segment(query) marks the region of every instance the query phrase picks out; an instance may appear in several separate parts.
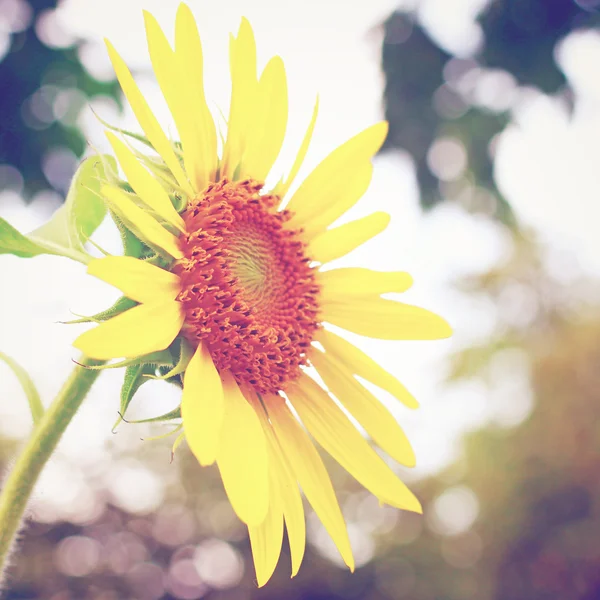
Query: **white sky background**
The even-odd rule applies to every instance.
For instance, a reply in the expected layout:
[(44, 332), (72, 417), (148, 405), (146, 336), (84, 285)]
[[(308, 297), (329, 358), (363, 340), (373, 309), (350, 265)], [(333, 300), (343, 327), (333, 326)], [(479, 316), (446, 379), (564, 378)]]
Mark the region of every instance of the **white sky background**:
[[(373, 185), (349, 217), (354, 218), (378, 209), (388, 211), (394, 219), (385, 234), (342, 261), (346, 264), (411, 271), (415, 287), (402, 298), (445, 315), (457, 331), (453, 340), (436, 342), (384, 342), (361, 339), (360, 344), (407, 385), (421, 403), (421, 409), (412, 413), (385, 397), (414, 443), (419, 465), (408, 476), (432, 474), (457, 456), (460, 434), (492, 420), (509, 425), (526, 415), (529, 406), (526, 378), (517, 373), (495, 397), (485, 396), (477, 384), (443, 387), (444, 358), (449, 352), (493, 331), (494, 311), (457, 294), (450, 285), (453, 277), (486, 269), (506, 251), (506, 243), (495, 226), (449, 205), (423, 217), (418, 206), (418, 194), (410, 164), (402, 155), (394, 154), (377, 158)], [(226, 112), (229, 91), (228, 32), (237, 30), (241, 15), (248, 16), (256, 33), (260, 65), (273, 54), (281, 54), (286, 64), (291, 102), (288, 140), (279, 164), (284, 171), (289, 165), (309, 119), (316, 93), (320, 96), (320, 115), (303, 175), (339, 143), (382, 117), (383, 78), (380, 69), (380, 37), (375, 27), (399, 4), (393, 0), (251, 0), (188, 0), (198, 20), (204, 47), (207, 96)], [(571, 124), (558, 104), (541, 96), (530, 101), (519, 110), (517, 124), (503, 136), (498, 147), (499, 183), (519, 215), (576, 257), (582, 269), (596, 273), (600, 265), (598, 236), (600, 170), (594, 166), (600, 153), (600, 72), (600, 41), (588, 36), (566, 48), (564, 63), (584, 100)], [(118, 294), (106, 285), (85, 276), (83, 267), (66, 259), (45, 257), (28, 260), (0, 255), (0, 268), (5, 285), (0, 301), (0, 346), (29, 370), (48, 404), (71, 369), (70, 359), (77, 355), (69, 344), (82, 329), (55, 323), (70, 318), (69, 310), (88, 315), (105, 308)], [(141, 9), (152, 11), (171, 38), (177, 0), (67, 0), (60, 11), (60, 24), (68, 31), (91, 40), (82, 55), (97, 77), (111, 74), (101, 37), (109, 37), (132, 68), (145, 73), (139, 80), (162, 121), (169, 122), (165, 106), (150, 73)], [(106, 455), (105, 442), (115, 418), (122, 370), (102, 375), (87, 404), (61, 445), (65, 460), (84, 468)], [(478, 0), (422, 0), (422, 18), (432, 30), (442, 31), (445, 45), (463, 53), (470, 51), (479, 34), (471, 19)], [(26, 403), (10, 372), (1, 364), (0, 433), (20, 438), (29, 432)], [(26, 209), (18, 199), (7, 195), (0, 196), (0, 215), (26, 232), (48, 217), (41, 202)], [(140, 393), (153, 412), (176, 403), (177, 393), (165, 385), (147, 384)], [(105, 102), (95, 106), (101, 117), (130, 129), (138, 128), (129, 110), (122, 118)], [(93, 146), (107, 150), (101, 128), (88, 111), (81, 122)], [(108, 225), (98, 235), (99, 244), (116, 248), (117, 237)], [(124, 427), (115, 439), (138, 440), (139, 429)]]

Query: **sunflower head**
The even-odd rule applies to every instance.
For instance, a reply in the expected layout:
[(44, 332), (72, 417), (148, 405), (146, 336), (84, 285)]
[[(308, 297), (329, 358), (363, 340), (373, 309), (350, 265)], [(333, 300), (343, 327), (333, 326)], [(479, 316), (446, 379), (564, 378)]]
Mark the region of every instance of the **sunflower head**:
[[(360, 422), (374, 443), (402, 465), (414, 466), (415, 456), (397, 420), (355, 376), (358, 376), (389, 392), (411, 408), (417, 403), (399, 381), (357, 348), (330, 330), (329, 324), (374, 338), (403, 340), (444, 338), (451, 334), (447, 322), (427, 310), (385, 298), (382, 294), (405, 292), (413, 282), (408, 274), (357, 268), (331, 269), (328, 264), (385, 230), (390, 216), (379, 212), (339, 226), (334, 223), (364, 195), (372, 176), (372, 158), (388, 135), (385, 121), (371, 126), (330, 153), (290, 195), (289, 191), (307, 152), (317, 116), (318, 103), (288, 175), (271, 188), (264, 185), (284, 141), (288, 112), (286, 74), (280, 57), (275, 57), (257, 74), (255, 39), (246, 19), (231, 42), (232, 101), (219, 148), (216, 124), (205, 100), (201, 41), (190, 9), (182, 3), (177, 13), (174, 49), (151, 14), (145, 14), (148, 47), (153, 68), (176, 125), (180, 141), (172, 142), (159, 124), (122, 59), (108, 41), (108, 51), (120, 83), (144, 134), (135, 134), (111, 128), (106, 132), (124, 176), (107, 176), (100, 191), (123, 236), (125, 255), (92, 260), (87, 271), (121, 290), (124, 296), (113, 308), (96, 317), (102, 323), (79, 336), (73, 344), (93, 359), (119, 359), (140, 378), (161, 368), (162, 377), (183, 386), (181, 408), (163, 417), (180, 419), (184, 438), (202, 466), (217, 464), (232, 507), (249, 529), (259, 586), (268, 581), (278, 561), (285, 523), (291, 548), (292, 575), (297, 574), (305, 549), (305, 520), (299, 486), (332, 537), (348, 567), (354, 565), (346, 527), (330, 480), (313, 439), (383, 503), (418, 512), (420, 504), (346, 416), (347, 412)], [(311, 368), (317, 371), (324, 386), (311, 377)]]
[(290, 216), (287, 211), (276, 211), (281, 199), (274, 195), (261, 193), (264, 184), (253, 180), (232, 182), (222, 180), (207, 187), (203, 194), (192, 200), (183, 215), (187, 232), (180, 237), (180, 246), (184, 256), (173, 269), (180, 279), (182, 289), (178, 297), (185, 315), (185, 323), (181, 333), (195, 346), (205, 342), (210, 348), (212, 358), (219, 373), (230, 372), (239, 385), (246, 385), (260, 394), (277, 393), (301, 375), (300, 366), (306, 364), (306, 354), (318, 326), (318, 302), (319, 288), (299, 231), (285, 226)]

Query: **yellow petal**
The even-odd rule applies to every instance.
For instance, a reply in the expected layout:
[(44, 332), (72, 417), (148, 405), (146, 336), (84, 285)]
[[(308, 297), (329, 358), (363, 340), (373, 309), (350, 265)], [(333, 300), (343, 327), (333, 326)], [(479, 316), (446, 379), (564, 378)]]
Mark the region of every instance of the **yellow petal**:
[(196, 110), (189, 111), (185, 99), (187, 95), (187, 74), (181, 70), (181, 61), (179, 61), (155, 18), (149, 13), (144, 10), (144, 15), (149, 53), (156, 77), (177, 127), (182, 145), (184, 162), (187, 174), (195, 191), (199, 191), (207, 185), (209, 176), (206, 162), (202, 154), (202, 138), (196, 127), (197, 115)]
[(304, 555), (306, 542), (306, 531), (303, 505), (298, 485), (285, 459), (283, 451), (265, 414), (257, 411), (261, 420), (267, 441), (267, 446), (269, 457), (269, 465), (272, 476), (271, 482), (276, 481), (276, 489), (280, 497), (289, 541), (292, 565), (292, 578), (298, 573)]
[(411, 276), (405, 272), (379, 272), (364, 268), (343, 268), (317, 273), (317, 281), (321, 288), (321, 296), (323, 303), (332, 302), (343, 302), (349, 298), (376, 296), (386, 293), (401, 293), (409, 289), (413, 281)]
[(146, 212), (135, 204), (126, 193), (119, 189), (103, 185), (101, 192), (108, 202), (110, 206), (121, 220), (148, 245), (160, 249), (176, 259), (181, 259), (183, 255), (178, 245), (177, 238), (168, 231)]
[(344, 182), (339, 184), (335, 191), (331, 191), (332, 195), (329, 199), (326, 208), (310, 215), (303, 220), (291, 218), (289, 227), (301, 227), (303, 231), (303, 238), (309, 240), (325, 230), (347, 211), (358, 202), (368, 189), (373, 175), (373, 164), (367, 162), (350, 167)]
[(187, 4), (181, 3), (178, 8), (176, 20), (176, 55), (180, 68), (179, 72), (185, 74), (185, 82), (180, 91), (183, 108), (183, 114), (188, 121), (188, 125), (192, 139), (186, 141), (189, 149), (194, 144), (193, 152), (196, 162), (193, 167), (197, 170), (196, 180), (197, 190), (203, 189), (202, 180), (214, 181), (218, 161), (217, 150), (217, 139), (215, 123), (207, 104), (204, 91), (203, 68), (203, 54), (201, 41), (193, 14)]
[(382, 232), (388, 225), (391, 217), (385, 212), (377, 212), (362, 218), (323, 232), (311, 239), (306, 253), (314, 260), (324, 264), (347, 254), (359, 246)]
[(129, 298), (138, 302), (148, 303), (174, 300), (179, 292), (181, 285), (177, 275), (146, 262), (129, 256), (108, 256), (103, 258), (94, 259), (88, 264), (87, 272), (92, 275), (119, 289)]
[(318, 113), (319, 103), (319, 99), (317, 97), (310, 122), (292, 167), (286, 179), (278, 184), (272, 192), (282, 198), (284, 198), (298, 173), (306, 156), (312, 137)]
[(305, 432), (287, 407), (284, 400), (280, 397), (265, 398), (268, 402), (267, 408), (277, 439), (294, 474), (309, 501), (336, 545), (345, 563), (353, 571), (354, 561), (345, 523), (329, 477), (320, 456)]
[(451, 336), (452, 330), (446, 321), (441, 317), (423, 308), (380, 298), (366, 299), (361, 298), (347, 303), (326, 304), (322, 307), (321, 316), (323, 320), (358, 334), (374, 338), (394, 340), (429, 340), (446, 338)]
[(278, 482), (272, 469), (270, 475), (269, 511), (263, 522), (256, 526), (248, 526), (258, 586), (263, 587), (271, 577), (277, 565), (280, 556), (283, 538), (283, 515), (280, 497), (278, 491)]
[(180, 304), (173, 300), (165, 302), (144, 304), (132, 308), (89, 330), (81, 335), (72, 344), (90, 358), (105, 360), (122, 357), (127, 358), (133, 358), (165, 349), (171, 344), (180, 331), (184, 318), (184, 314)]
[(221, 437), (224, 413), (224, 396), (222, 383), (209, 352), (204, 344), (200, 343), (185, 372), (181, 408), (181, 413), (187, 440), (191, 450), (202, 466), (210, 465), (216, 460), (219, 442)]
[(420, 503), (404, 483), (400, 481), (323, 389), (315, 382), (307, 376), (303, 376), (296, 387), (288, 390), (288, 396), (308, 430), (322, 447), (366, 488), (384, 502), (396, 507), (421, 513)]
[(187, 194), (193, 195), (193, 191), (182, 168), (170, 142), (157, 120), (134, 80), (126, 64), (109, 41), (105, 40), (110, 59), (122, 89), (139, 123), (153, 147), (160, 155), (175, 177), (178, 183)]
[(256, 70), (256, 46), (253, 32), (248, 21), (243, 17), (237, 38), (232, 38), (230, 58), (232, 87), (227, 135), (221, 167), (221, 175), (232, 179), (244, 154), (251, 125), (258, 110), (257, 101), (257, 94), (258, 84)]
[[(340, 197), (340, 190), (347, 190), (353, 187), (358, 187), (357, 170), (363, 178), (370, 160), (380, 148), (387, 134), (388, 127), (386, 122), (381, 122), (368, 128), (341, 145), (324, 159), (305, 180), (293, 196), (286, 208), (295, 213), (294, 220), (299, 224), (304, 223), (310, 218), (318, 215), (323, 212), (323, 207), (328, 207)], [(353, 185), (349, 186), (349, 180), (353, 180)], [(340, 202), (346, 204), (341, 198)]]
[(396, 461), (408, 467), (415, 467), (416, 461), (414, 452), (405, 434), (392, 414), (384, 407), (382, 403), (354, 378), (351, 372), (346, 369), (344, 365), (328, 354), (316, 350), (310, 354), (311, 361), (328, 388), (349, 412), (364, 428), (376, 444)]
[(255, 410), (243, 395), (233, 377), (226, 373), (223, 377), (223, 387), (225, 411), (220, 443), (217, 456), (217, 461), (225, 489), (234, 510), (240, 519), (248, 525), (257, 526), (266, 518), (269, 505), (269, 485), (267, 451), (264, 433)]
[(320, 329), (315, 336), (315, 340), (322, 344), (328, 355), (332, 355), (337, 361), (345, 366), (348, 371), (368, 381), (389, 392), (409, 408), (418, 408), (418, 403), (410, 393), (394, 376), (389, 373), (375, 361), (348, 341), (325, 329)]
[(268, 62), (259, 80), (257, 92), (257, 101), (258, 112), (251, 126), (242, 162), (240, 178), (250, 177), (259, 181), (264, 181), (280, 152), (284, 139), (287, 125), (288, 111), (288, 95), (286, 75), (282, 59), (276, 55)]
[(182, 4), (178, 10), (176, 26), (177, 51), (174, 52), (155, 18), (150, 13), (144, 12), (149, 51), (154, 71), (177, 127), (182, 144), (185, 167), (195, 191), (200, 191), (213, 179), (217, 160), (215, 128), (204, 97), (202, 77), (202, 50), (195, 22), (189, 8)]
[(148, 207), (155, 211), (160, 217), (180, 230), (185, 231), (184, 221), (174, 208), (167, 193), (157, 180), (144, 168), (130, 149), (111, 132), (107, 131), (106, 134), (124, 172), (127, 179), (136, 193)]

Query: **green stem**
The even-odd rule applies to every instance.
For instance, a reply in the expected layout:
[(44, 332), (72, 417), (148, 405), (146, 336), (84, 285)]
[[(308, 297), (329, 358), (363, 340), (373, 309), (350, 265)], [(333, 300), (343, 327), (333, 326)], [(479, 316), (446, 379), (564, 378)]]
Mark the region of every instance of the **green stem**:
[[(0, 491), (0, 579), (6, 567), (12, 545), (20, 527), (24, 512), (33, 489), (44, 466), (56, 447), (62, 435), (71, 421), (101, 371), (76, 366), (51, 405), (34, 428), (31, 436)], [(90, 366), (101, 364), (103, 362), (82, 358), (79, 363)]]

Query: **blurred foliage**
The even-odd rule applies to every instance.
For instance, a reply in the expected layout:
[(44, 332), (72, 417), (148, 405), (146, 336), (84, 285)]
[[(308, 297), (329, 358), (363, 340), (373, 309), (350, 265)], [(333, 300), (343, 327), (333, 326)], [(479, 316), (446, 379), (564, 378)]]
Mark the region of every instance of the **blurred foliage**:
[[(511, 119), (511, 99), (498, 100), (508, 89), (517, 86), (535, 87), (547, 95), (568, 92), (566, 79), (554, 60), (557, 43), (570, 33), (581, 28), (597, 28), (600, 24), (597, 0), (492, 0), (483, 8), (478, 20), (482, 35), (482, 45), (471, 58), (455, 57), (432, 38), (413, 13), (397, 11), (384, 23), (384, 39), (382, 53), (382, 65), (386, 80), (384, 99), (386, 116), (390, 123), (390, 131), (383, 150), (394, 148), (407, 150), (415, 161), (423, 208), (429, 208), (444, 200), (458, 198), (466, 187), (482, 188), (492, 193), (469, 199), (466, 203), (469, 209), (490, 214), (509, 225), (515, 225), (514, 216), (509, 205), (496, 186), (493, 174), (493, 140), (506, 126)], [(464, 147), (441, 156), (442, 161), (463, 160), (455, 152), (466, 153), (466, 168), (460, 172), (441, 175), (432, 163), (431, 153), (437, 139), (452, 138)], [(497, 86), (495, 97), (482, 99), (477, 89), (481, 85)], [(454, 185), (445, 185), (450, 180)]]
[[(600, 438), (597, 425), (600, 418), (600, 327), (597, 284), (576, 277), (566, 284), (552, 276), (546, 249), (533, 238), (516, 234), (511, 255), (491, 271), (464, 281), (461, 287), (472, 296), (491, 300), (498, 311), (497, 333), (478, 346), (468, 347), (454, 357), (450, 379), (482, 382), (488, 388), (483, 397), (489, 402), (493, 394), (516, 377), (516, 370), (525, 368), (528, 374), (525, 389), (505, 388), (503, 401), (524, 407), (516, 425), (495, 422), (466, 436), (461, 460), (437, 477), (425, 483), (423, 494), (434, 501), (449, 488), (459, 486), (475, 493), (480, 506), (475, 525), (463, 532), (449, 535), (434, 524), (401, 559), (410, 564), (411, 576), (427, 582), (428, 591), (414, 591), (405, 597), (418, 600), (475, 598), (479, 600), (594, 600), (600, 597), (600, 573), (597, 566), (600, 555), (600, 485), (596, 475), (600, 469)], [(392, 556), (393, 541), (387, 558)]]
[[(24, 0), (15, 3), (5, 2), (2, 9), (9, 12), (4, 16), (11, 23), (11, 11), (18, 12), (21, 21), (16, 32), (11, 33), (8, 52), (0, 60), (0, 79), (3, 91), (0, 95), (0, 164), (10, 165), (19, 171), (23, 181), (23, 188), (4, 170), (0, 179), (0, 190), (14, 185), (28, 200), (39, 191), (54, 188), (63, 196), (76, 167), (76, 161), (57, 167), (49, 164), (44, 168), (43, 164), (48, 152), (64, 149), (81, 158), (86, 148), (86, 141), (77, 124), (77, 118), (87, 101), (97, 95), (106, 95), (118, 101), (118, 84), (114, 81), (106, 83), (95, 80), (80, 62), (78, 55), (79, 41), (65, 47), (51, 47), (41, 41), (36, 32), (36, 24), (56, 8), (57, 0), (36, 0), (30, 3)], [(65, 169), (70, 172), (57, 173)]]
[[(172, 466), (168, 463), (169, 447), (161, 442), (140, 442), (137, 426), (123, 424), (107, 442), (113, 453), (112, 470), (132, 463), (152, 471), (165, 487), (164, 498), (153, 510), (123, 508), (117, 488), (87, 478), (100, 508), (82, 519), (75, 506), (73, 519), (39, 518), (28, 529), (13, 574), (8, 600), (42, 598), (53, 600), (167, 600), (204, 598), (230, 600), (349, 600), (594, 600), (600, 597), (600, 578), (597, 566), (600, 559), (600, 437), (597, 426), (600, 416), (600, 327), (597, 285), (578, 277), (564, 282), (552, 275), (547, 249), (530, 236), (515, 234), (509, 255), (492, 270), (463, 281), (460, 287), (472, 297), (492, 302), (498, 314), (496, 333), (480, 344), (458, 351), (451, 364), (449, 385), (476, 380), (487, 388), (480, 400), (488, 403), (504, 382), (518, 380), (517, 372), (526, 372), (525, 388), (508, 388), (504, 401), (518, 407), (521, 415), (511, 421), (494, 421), (465, 437), (461, 458), (440, 474), (412, 485), (424, 504), (423, 517), (382, 506), (330, 460), (327, 464), (350, 527), (359, 567), (353, 575), (326, 558), (335, 558), (308, 511), (309, 542), (304, 564), (295, 580), (289, 580), (290, 558), (285, 539), (282, 559), (269, 585), (256, 589), (249, 544), (244, 527), (232, 514), (215, 468), (200, 469), (189, 452), (179, 451)], [(131, 439), (128, 446), (116, 444), (123, 433)], [(443, 498), (451, 495), (454, 502), (441, 508)]]

